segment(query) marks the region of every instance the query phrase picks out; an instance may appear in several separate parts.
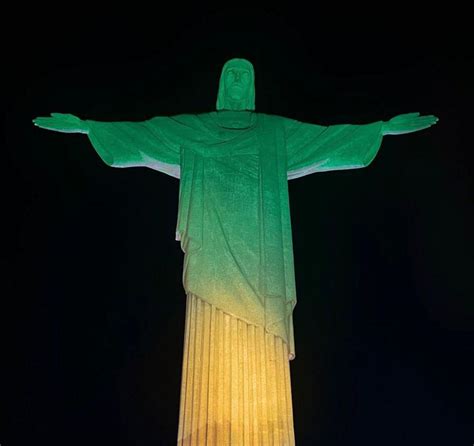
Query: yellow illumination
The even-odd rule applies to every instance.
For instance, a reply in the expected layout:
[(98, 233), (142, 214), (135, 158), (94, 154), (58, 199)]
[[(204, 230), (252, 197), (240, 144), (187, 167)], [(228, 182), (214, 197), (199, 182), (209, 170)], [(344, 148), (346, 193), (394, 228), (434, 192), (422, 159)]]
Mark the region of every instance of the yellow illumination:
[(263, 327), (249, 324), (222, 311), (194, 295), (188, 293), (187, 302), (181, 392), (178, 440), (178, 445), (276, 445), (295, 445), (294, 434), (288, 347), (281, 338), (265, 331)]

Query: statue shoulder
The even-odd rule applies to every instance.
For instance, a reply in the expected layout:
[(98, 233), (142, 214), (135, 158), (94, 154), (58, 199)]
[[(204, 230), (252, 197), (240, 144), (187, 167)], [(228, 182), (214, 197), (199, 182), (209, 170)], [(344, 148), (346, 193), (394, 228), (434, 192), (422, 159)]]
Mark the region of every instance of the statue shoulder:
[(276, 126), (277, 125), (285, 128), (286, 129), (292, 128), (294, 126), (299, 124), (300, 122), (294, 119), (286, 117), (280, 115), (272, 114), (260, 113), (260, 115), (263, 115), (266, 121)]
[(199, 128), (202, 124), (203, 117), (210, 114), (208, 113), (195, 114), (187, 113), (181, 113), (183, 114), (167, 115), (157, 116), (150, 119), (151, 124), (168, 124), (174, 126), (176, 125), (191, 128)]

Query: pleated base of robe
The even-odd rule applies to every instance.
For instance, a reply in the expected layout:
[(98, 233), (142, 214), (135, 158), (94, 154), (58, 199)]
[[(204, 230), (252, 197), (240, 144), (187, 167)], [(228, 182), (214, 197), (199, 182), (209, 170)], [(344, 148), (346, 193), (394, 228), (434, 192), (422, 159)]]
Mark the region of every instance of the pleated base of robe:
[(178, 437), (178, 445), (295, 445), (290, 374), (287, 344), (278, 336), (265, 332), (264, 328), (250, 324), (224, 312), (189, 292), (187, 298)]

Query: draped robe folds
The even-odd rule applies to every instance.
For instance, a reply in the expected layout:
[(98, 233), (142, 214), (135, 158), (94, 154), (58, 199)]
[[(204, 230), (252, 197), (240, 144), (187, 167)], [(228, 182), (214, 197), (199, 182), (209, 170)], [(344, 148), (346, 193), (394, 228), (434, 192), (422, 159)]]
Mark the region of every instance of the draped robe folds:
[(179, 205), (176, 234), (184, 252), (183, 285), (187, 293), (192, 293), (223, 311), (254, 325), (263, 326), (268, 332), (281, 337), (288, 346), (288, 356), (291, 361), (295, 356), (293, 312), (297, 301), (296, 297), (288, 188), (288, 180), (316, 172), (361, 168), (371, 163), (379, 150), (382, 139), (382, 120), (371, 124), (320, 126), (274, 115), (254, 113), (252, 124), (242, 129), (228, 129), (219, 125), (216, 112), (198, 114), (184, 114), (166, 117), (157, 117), (141, 122), (103, 122), (88, 120), (90, 141), (103, 161), (111, 167), (147, 167), (180, 179)]

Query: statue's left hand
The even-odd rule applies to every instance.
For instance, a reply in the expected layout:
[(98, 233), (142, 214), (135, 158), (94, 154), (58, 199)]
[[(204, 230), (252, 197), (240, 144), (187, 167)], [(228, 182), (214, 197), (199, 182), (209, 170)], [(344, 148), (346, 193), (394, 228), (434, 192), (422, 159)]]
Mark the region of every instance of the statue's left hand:
[(414, 132), (425, 129), (435, 124), (438, 120), (437, 116), (432, 115), (420, 116), (420, 113), (408, 113), (399, 115), (398, 115), (388, 121), (383, 123), (382, 131), (383, 135), (396, 135)]

